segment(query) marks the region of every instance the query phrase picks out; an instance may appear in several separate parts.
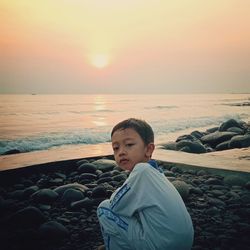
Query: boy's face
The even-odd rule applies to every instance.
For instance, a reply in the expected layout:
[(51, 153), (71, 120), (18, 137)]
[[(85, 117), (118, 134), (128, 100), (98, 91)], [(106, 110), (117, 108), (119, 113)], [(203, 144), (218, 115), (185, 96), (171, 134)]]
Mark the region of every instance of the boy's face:
[(115, 131), (111, 139), (112, 141), (112, 145), (114, 153), (114, 156), (117, 163), (123, 170), (127, 170), (132, 171), (135, 165), (140, 162), (146, 162), (150, 159), (154, 149), (154, 144), (152, 143), (146, 145), (140, 136), (135, 130), (131, 128), (126, 128), (128, 129), (123, 129)]

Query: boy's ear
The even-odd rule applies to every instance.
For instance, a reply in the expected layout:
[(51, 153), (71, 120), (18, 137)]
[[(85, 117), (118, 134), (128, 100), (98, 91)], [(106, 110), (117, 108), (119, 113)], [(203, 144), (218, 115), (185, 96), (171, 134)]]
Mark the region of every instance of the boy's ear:
[(152, 155), (155, 148), (155, 147), (154, 143), (150, 143), (147, 145), (146, 156), (150, 158), (151, 158)]

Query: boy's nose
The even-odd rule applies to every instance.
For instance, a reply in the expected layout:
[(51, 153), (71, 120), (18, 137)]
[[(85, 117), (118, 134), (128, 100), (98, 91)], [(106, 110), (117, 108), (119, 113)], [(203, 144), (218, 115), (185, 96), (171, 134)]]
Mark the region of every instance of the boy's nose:
[(122, 146), (119, 151), (119, 156), (121, 156), (125, 154), (126, 154), (126, 152), (124, 148)]

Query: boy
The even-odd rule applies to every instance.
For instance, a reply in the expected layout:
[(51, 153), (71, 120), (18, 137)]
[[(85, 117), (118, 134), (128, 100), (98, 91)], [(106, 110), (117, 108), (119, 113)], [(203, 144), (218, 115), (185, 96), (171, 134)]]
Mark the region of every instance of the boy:
[(103, 201), (99, 206), (97, 212), (103, 235), (105, 246), (98, 249), (123, 250), (129, 250), (133, 249), (144, 250), (171, 250), (191, 249), (192, 245), (194, 232), (191, 219), (181, 198), (177, 191), (164, 175), (155, 161), (150, 159), (154, 150), (154, 136), (152, 128), (144, 121), (132, 118), (118, 123), (113, 129), (111, 133), (111, 137), (115, 160), (122, 169), (130, 171), (130, 175), (121, 187), (114, 192), (109, 200)]

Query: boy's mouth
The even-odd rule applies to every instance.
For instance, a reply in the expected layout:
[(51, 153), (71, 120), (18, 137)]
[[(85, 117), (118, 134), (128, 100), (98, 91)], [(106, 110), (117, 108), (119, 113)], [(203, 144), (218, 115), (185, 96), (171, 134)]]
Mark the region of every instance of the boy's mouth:
[(130, 160), (126, 159), (121, 159), (119, 163), (122, 164), (126, 163)]

